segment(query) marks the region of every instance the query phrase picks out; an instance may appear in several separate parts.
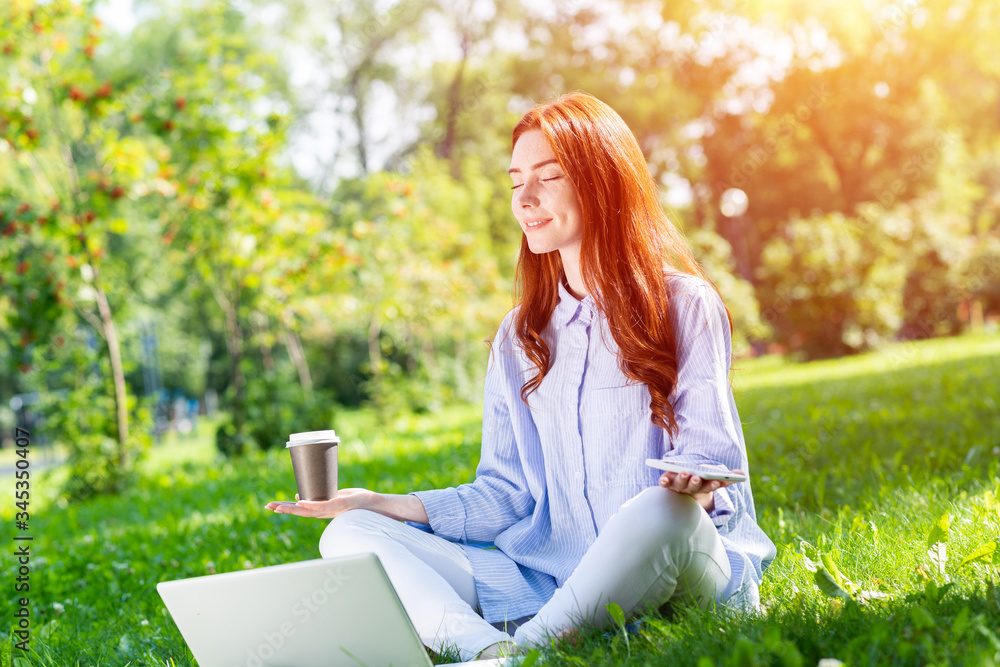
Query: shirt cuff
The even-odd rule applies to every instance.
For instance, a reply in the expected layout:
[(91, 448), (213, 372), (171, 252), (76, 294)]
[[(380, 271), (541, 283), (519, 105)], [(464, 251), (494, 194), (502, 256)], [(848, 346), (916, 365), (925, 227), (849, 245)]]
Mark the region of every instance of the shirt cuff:
[(713, 494), (714, 510), (708, 514), (717, 528), (721, 527), (727, 524), (730, 518), (735, 512), (735, 506), (731, 500), (730, 489), (728, 487), (717, 489)]
[(414, 492), (409, 494), (417, 497), (424, 506), (433, 533), (446, 539), (457, 542), (465, 540), (466, 510), (456, 489), (450, 488), (424, 491)]

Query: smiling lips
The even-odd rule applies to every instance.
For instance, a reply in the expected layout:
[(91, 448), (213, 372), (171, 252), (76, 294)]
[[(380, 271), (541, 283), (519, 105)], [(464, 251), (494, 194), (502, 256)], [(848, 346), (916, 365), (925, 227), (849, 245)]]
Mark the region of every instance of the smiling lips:
[(534, 228), (539, 226), (551, 220), (551, 217), (546, 219), (530, 220), (524, 220), (524, 225), (528, 228)]

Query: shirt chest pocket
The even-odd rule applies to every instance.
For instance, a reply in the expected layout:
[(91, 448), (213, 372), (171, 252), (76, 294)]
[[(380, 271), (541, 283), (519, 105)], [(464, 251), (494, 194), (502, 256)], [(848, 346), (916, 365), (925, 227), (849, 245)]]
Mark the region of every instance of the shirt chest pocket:
[(592, 416), (604, 416), (609, 417), (631, 415), (644, 412), (649, 412), (650, 395), (646, 386), (640, 383), (633, 383), (624, 385), (592, 388), (584, 393), (581, 402), (581, 416), (585, 419)]

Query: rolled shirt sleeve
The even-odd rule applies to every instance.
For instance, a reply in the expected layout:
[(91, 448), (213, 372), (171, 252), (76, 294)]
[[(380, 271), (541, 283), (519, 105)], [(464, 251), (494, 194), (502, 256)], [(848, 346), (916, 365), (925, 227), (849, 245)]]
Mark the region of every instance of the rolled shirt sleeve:
[[(673, 395), (673, 405), (678, 431), (674, 438), (665, 433), (664, 460), (692, 465), (712, 465), (749, 472), (741, 426), (729, 382), (731, 350), (731, 331), (726, 310), (717, 292), (707, 283), (688, 276), (679, 276), (674, 279), (671, 314), (678, 348), (678, 378)], [(745, 494), (737, 484), (714, 491), (715, 508), (710, 517), (723, 535), (746, 511)]]

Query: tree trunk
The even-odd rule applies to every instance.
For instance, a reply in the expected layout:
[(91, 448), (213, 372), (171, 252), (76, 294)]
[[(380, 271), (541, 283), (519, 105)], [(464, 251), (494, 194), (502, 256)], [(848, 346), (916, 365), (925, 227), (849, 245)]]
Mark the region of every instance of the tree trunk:
[(301, 383), (308, 397), (312, 398), (313, 392), (313, 385), (307, 359), (299, 337), (297, 333), (287, 328), (283, 328), (286, 349), (287, 349), (291, 360), (297, 371)]
[(118, 438), (119, 448), (119, 465), (123, 470), (127, 470), (129, 463), (128, 443), (129, 439), (129, 423), (127, 399), (127, 390), (121, 358), (120, 346), (115, 325), (110, 307), (105, 293), (98, 283), (95, 269), (94, 288), (104, 336), (107, 344), (115, 390), (115, 396), (117, 411)]
[(269, 373), (273, 372), (275, 367), (271, 346), (267, 344), (265, 338), (268, 328), (268, 318), (257, 310), (250, 317), (252, 330), (252, 334), (257, 337), (262, 357), (264, 369)]
[(348, 83), (347, 89), (349, 97), (354, 100), (354, 105), (352, 116), (358, 135), (357, 154), (362, 175), (368, 175), (369, 169), (367, 147), (367, 139), (365, 113), (365, 99), (364, 94), (361, 90), (361, 76), (362, 72), (359, 68), (353, 74)]
[(236, 439), (242, 440), (246, 419), (245, 392), (245, 379), (242, 369), (242, 360), (244, 349), (244, 342), (238, 319), (239, 307), (239, 292), (238, 288), (234, 291), (233, 299), (226, 299), (219, 289), (213, 287), (213, 294), (225, 314), (226, 324), (226, 340), (227, 348), (231, 361), (231, 381), (235, 392), (233, 407), (233, 423), (236, 430)]
[(381, 363), (381, 356), (379, 344), (380, 330), (380, 319), (377, 311), (374, 312), (370, 321), (368, 336), (368, 344), (372, 376), (376, 377), (380, 375)]
[(467, 63), (470, 45), (470, 40), (468, 34), (462, 33), (462, 57), (458, 64), (457, 70), (449, 88), (445, 135), (439, 147), (439, 156), (449, 160), (451, 165), (452, 178), (461, 179), (460, 158), (455, 152), (455, 146), (458, 120), (462, 105), (462, 87), (465, 68)]

